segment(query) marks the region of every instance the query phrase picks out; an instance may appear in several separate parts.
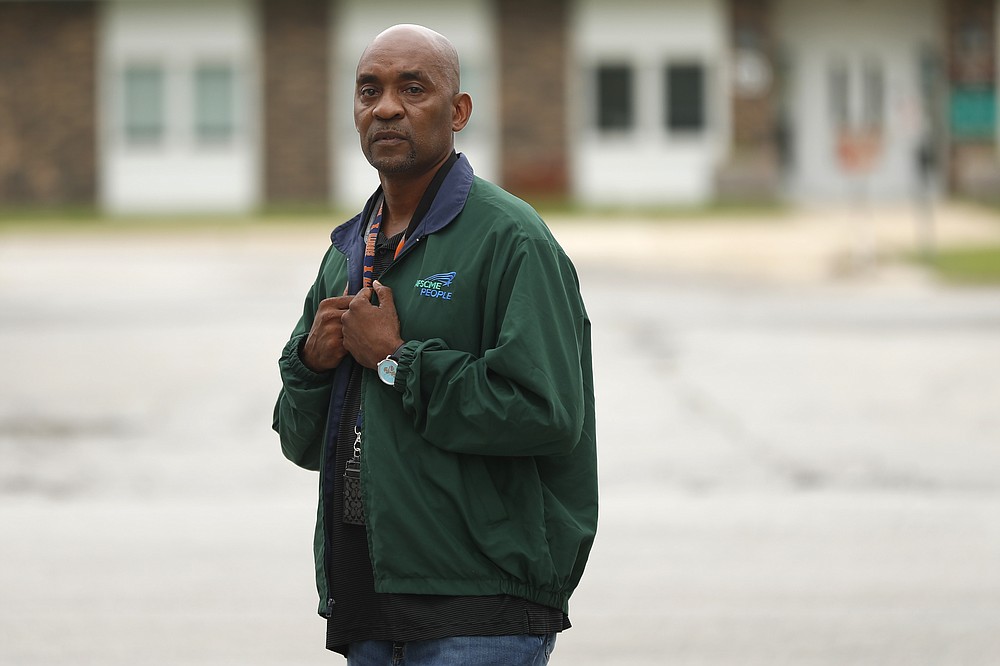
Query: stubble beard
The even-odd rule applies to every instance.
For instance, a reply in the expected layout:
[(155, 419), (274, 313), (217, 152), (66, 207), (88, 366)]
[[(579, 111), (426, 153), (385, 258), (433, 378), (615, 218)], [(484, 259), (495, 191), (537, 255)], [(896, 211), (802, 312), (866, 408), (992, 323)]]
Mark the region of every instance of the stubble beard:
[(413, 167), (417, 161), (417, 156), (415, 147), (407, 136), (407, 141), (409, 145), (409, 149), (405, 155), (384, 155), (380, 156), (376, 155), (377, 146), (375, 141), (369, 141), (365, 154), (368, 161), (379, 173), (386, 174), (395, 174), (404, 173)]
[(376, 157), (369, 153), (368, 161), (379, 173), (388, 174), (394, 174), (405, 173), (415, 166), (417, 159), (415, 150), (411, 148), (407, 154), (402, 156), (388, 157)]

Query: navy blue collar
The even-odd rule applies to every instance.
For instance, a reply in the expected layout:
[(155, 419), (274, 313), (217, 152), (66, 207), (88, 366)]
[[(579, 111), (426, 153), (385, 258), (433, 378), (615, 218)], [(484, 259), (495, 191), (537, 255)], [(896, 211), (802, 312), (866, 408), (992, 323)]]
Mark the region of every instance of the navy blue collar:
[[(473, 183), (474, 173), (470, 163), (464, 154), (459, 153), (458, 158), (451, 170), (445, 178), (438, 193), (423, 219), (414, 231), (413, 236), (408, 242), (439, 231), (452, 222), (463, 210)], [(364, 231), (367, 227), (367, 221), (371, 219), (375, 208), (382, 197), (381, 185), (368, 200), (362, 212), (333, 230), (331, 240), (335, 247), (351, 259), (359, 246), (363, 253), (364, 240)]]
[[(454, 220), (463, 210), (473, 183), (474, 175), (471, 165), (464, 154), (459, 153), (457, 160), (444, 180), (438, 193), (423, 219), (414, 231), (413, 237), (407, 243), (401, 256), (407, 253), (410, 243), (444, 228)], [(347, 257), (348, 262), (349, 294), (357, 294), (362, 285), (362, 267), (365, 244), (364, 233), (376, 207), (382, 198), (382, 190), (381, 185), (368, 200), (362, 212), (333, 230), (330, 237), (334, 247)]]

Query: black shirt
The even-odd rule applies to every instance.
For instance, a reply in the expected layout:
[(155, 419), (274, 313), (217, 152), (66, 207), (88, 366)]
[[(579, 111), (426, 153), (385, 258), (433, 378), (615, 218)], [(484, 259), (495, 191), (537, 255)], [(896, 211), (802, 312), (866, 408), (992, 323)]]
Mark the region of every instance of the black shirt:
[[(569, 619), (562, 611), (508, 595), (484, 596), (448, 596), (376, 593), (365, 527), (343, 523), (343, 473), (346, 463), (352, 456), (361, 390), (361, 366), (354, 364), (341, 416), (333, 472), (332, 496), (325, 499), (326, 526), (327, 572), (331, 596), (334, 600), (327, 626), (327, 648), (346, 655), (349, 643), (368, 640), (415, 641), (466, 635), (510, 635), (555, 633), (570, 627)], [(380, 232), (376, 243), (373, 275), (378, 278), (391, 263), (402, 233), (388, 239)]]

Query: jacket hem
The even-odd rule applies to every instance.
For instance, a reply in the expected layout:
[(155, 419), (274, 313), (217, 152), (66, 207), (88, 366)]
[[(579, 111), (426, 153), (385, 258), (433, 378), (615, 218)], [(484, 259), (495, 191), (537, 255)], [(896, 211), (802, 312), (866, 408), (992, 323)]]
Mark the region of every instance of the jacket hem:
[(375, 591), (381, 593), (439, 595), (460, 596), (483, 596), (504, 594), (525, 599), (544, 606), (559, 609), (568, 615), (568, 602), (570, 593), (539, 588), (523, 582), (503, 579), (457, 580), (423, 578), (419, 579), (379, 577), (375, 581)]

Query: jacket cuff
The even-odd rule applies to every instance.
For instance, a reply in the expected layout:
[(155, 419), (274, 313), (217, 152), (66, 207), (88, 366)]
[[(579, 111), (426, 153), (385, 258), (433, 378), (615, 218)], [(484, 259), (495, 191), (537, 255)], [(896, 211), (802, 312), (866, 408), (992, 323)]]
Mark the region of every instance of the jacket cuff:
[(333, 371), (317, 373), (309, 369), (301, 360), (301, 350), (309, 333), (305, 333), (291, 338), (285, 346), (279, 361), (279, 366), (285, 384), (297, 388), (314, 388), (331, 382), (333, 377)]
[(397, 359), (397, 366), (396, 375), (393, 387), (398, 393), (405, 393), (407, 380), (420, 343), (417, 341), (408, 341), (398, 349), (396, 353)]

